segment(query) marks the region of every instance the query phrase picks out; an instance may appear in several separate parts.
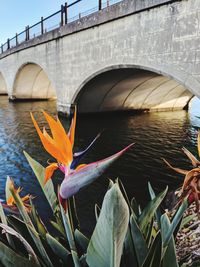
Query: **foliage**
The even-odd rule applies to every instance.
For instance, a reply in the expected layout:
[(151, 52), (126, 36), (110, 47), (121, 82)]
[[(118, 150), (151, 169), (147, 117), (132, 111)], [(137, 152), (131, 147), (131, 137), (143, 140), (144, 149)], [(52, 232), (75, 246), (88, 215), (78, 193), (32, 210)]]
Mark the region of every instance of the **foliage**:
[(167, 192), (167, 188), (162, 192), (156, 196), (149, 184), (149, 189), (151, 200), (142, 211), (134, 200), (129, 201), (123, 187), (119, 181), (111, 182), (108, 190), (104, 198), (94, 231), (89, 240), (76, 226), (72, 214), (76, 213), (74, 205), (68, 205), (67, 211), (64, 210), (55, 193), (50, 179), (44, 187), (41, 181), (44, 177), (44, 168), (27, 154), (25, 154), (41, 186), (46, 198), (54, 213), (54, 219), (52, 223), (57, 234), (53, 234), (48, 231), (31, 201), (31, 212), (27, 211), (22, 200), (17, 191), (13, 189), (13, 184), (8, 188), (16, 203), (20, 215), (7, 215), (6, 217), (2, 208), (0, 214), (2, 223), (0, 225), (6, 235), (1, 235), (0, 244), (0, 251), (4, 256), (0, 258), (1, 265), (6, 266), (13, 266), (13, 262), (17, 261), (20, 267), (24, 262), (28, 266), (72, 266), (79, 267), (83, 266), (98, 267), (98, 266), (105, 267), (131, 266), (142, 267), (177, 267), (178, 265), (176, 257), (174, 239), (174, 234), (179, 226), (184, 212), (187, 207), (187, 201), (183, 202), (171, 221), (169, 219), (166, 213), (162, 214), (160, 206)]

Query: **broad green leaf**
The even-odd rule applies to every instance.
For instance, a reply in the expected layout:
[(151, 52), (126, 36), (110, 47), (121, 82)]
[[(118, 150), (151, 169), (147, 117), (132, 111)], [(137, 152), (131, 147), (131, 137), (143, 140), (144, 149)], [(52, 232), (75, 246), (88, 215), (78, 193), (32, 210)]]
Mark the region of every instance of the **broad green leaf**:
[(67, 261), (67, 259), (70, 254), (70, 252), (61, 244), (57, 241), (54, 237), (47, 233), (46, 236), (47, 243), (48, 243), (52, 250), (55, 254), (56, 255), (61, 259), (62, 259), (65, 264)]
[[(0, 217), (3, 224), (8, 225), (6, 216), (5, 215), (1, 202), (0, 203)], [(10, 235), (6, 233), (6, 237), (10, 246), (13, 248), (15, 248), (15, 246), (11, 236)]]
[[(163, 253), (163, 267), (179, 267), (177, 260), (176, 253), (175, 244), (173, 235), (172, 235), (168, 245), (164, 250)], [(165, 214), (163, 214), (161, 224), (162, 222), (161, 228), (161, 232), (162, 240), (165, 240), (165, 236), (168, 232), (171, 224), (170, 223), (168, 216)]]
[(48, 255), (40, 239), (39, 235), (35, 229), (33, 224), (26, 210), (20, 197), (18, 193), (14, 191), (14, 187), (10, 186), (10, 190), (13, 197), (20, 213), (23, 219), (26, 224), (28, 230), (36, 246), (42, 257), (42, 258), (47, 265), (48, 266), (53, 267), (53, 265), (50, 260)]
[(84, 235), (83, 235), (77, 228), (74, 233), (76, 243), (81, 247), (84, 252), (88, 251), (87, 250), (88, 245), (89, 243), (89, 239)]
[(160, 231), (159, 231), (156, 236), (148, 252), (148, 254), (142, 266), (143, 267), (160, 267), (161, 265), (161, 259), (162, 247), (162, 243)]
[(19, 267), (25, 266), (28, 267), (36, 267), (36, 264), (33, 262), (28, 260), (28, 259), (21, 256), (5, 245), (4, 243), (0, 242), (0, 263), (7, 267), (14, 267), (12, 266)]
[(143, 236), (142, 232), (141, 232), (139, 227), (133, 215), (131, 215), (130, 221), (131, 233), (133, 242), (136, 255), (138, 264), (138, 266), (141, 266), (144, 261), (144, 260), (146, 257), (148, 252), (148, 248)]
[[(164, 247), (168, 246), (170, 240), (177, 226), (182, 218), (183, 214), (186, 210), (188, 206), (187, 200), (186, 198), (178, 209), (167, 232), (164, 236), (163, 234), (163, 241), (162, 239), (163, 244), (163, 248)], [(164, 215), (164, 213), (161, 217), (161, 225), (165, 224), (164, 223), (163, 220), (165, 220)]]
[(87, 251), (87, 256), (86, 261), (90, 267), (119, 267), (121, 259), (123, 246), (128, 226), (129, 218), (129, 209), (127, 204), (117, 184), (114, 184), (110, 190), (108, 190), (104, 198), (101, 211), (94, 231), (91, 238)]
[(148, 204), (143, 210), (141, 214), (138, 219), (138, 224), (140, 228), (140, 229), (146, 239), (147, 231), (147, 229), (148, 225), (151, 221), (157, 209), (163, 200), (167, 192), (168, 188), (167, 187), (164, 191), (159, 194), (152, 200), (148, 203)]
[(22, 235), (17, 232), (12, 228), (7, 225), (0, 223), (0, 226), (3, 230), (3, 232), (8, 233), (11, 235), (15, 236), (16, 238), (20, 240), (26, 249), (28, 253), (30, 258), (32, 258), (36, 265), (39, 266), (40, 266), (40, 264), (36, 255), (34, 251), (30, 245)]
[(78, 256), (76, 247), (74, 237), (71, 226), (70, 222), (69, 215), (67, 212), (66, 214), (62, 206), (63, 205), (60, 205), (61, 213), (63, 221), (66, 234), (67, 238), (70, 248), (73, 260), (75, 267), (81, 267), (80, 262)]
[(117, 182), (122, 193), (129, 207), (131, 213), (132, 209), (131, 204), (130, 202), (127, 194), (123, 184), (121, 180), (119, 179), (117, 179)]
[(40, 164), (32, 158), (31, 158), (29, 154), (24, 151), (24, 154), (32, 169), (40, 185), (43, 192), (44, 192), (45, 196), (51, 207), (54, 213), (57, 213), (58, 209), (58, 202), (57, 197), (55, 193), (53, 184), (50, 178), (47, 183), (44, 185), (45, 168)]

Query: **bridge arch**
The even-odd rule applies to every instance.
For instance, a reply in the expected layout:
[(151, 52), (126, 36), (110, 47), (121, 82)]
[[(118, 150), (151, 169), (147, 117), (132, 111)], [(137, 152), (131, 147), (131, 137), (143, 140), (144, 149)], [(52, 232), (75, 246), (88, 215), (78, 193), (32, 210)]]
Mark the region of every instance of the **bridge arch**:
[(38, 64), (31, 62), (27, 62), (20, 67), (17, 72), (14, 79), (13, 89), (11, 98), (16, 99), (55, 99), (56, 97), (56, 92), (52, 85), (52, 84), (49, 78), (43, 68)]
[(7, 93), (7, 86), (4, 76), (0, 70), (0, 95), (8, 94)]
[(118, 65), (116, 66), (111, 66), (98, 71), (85, 79), (76, 92), (73, 98), (73, 103), (77, 103), (78, 109), (81, 113), (128, 110), (154, 111), (183, 109), (187, 107), (189, 102), (194, 94), (189, 89), (185, 87), (183, 82), (169, 74), (150, 68), (143, 67), (135, 65)]

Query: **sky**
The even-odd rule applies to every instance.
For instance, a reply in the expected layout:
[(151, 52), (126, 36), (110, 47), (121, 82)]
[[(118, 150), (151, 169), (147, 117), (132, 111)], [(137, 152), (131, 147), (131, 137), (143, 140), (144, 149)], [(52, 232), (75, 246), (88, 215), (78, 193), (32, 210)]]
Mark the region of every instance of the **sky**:
[[(7, 0), (0, 0), (0, 44), (5, 43), (8, 38), (14, 37), (16, 33), (23, 31), (27, 25), (32, 25), (40, 20), (41, 16), (46, 17), (59, 10), (61, 5), (64, 4), (65, 0)], [(76, 16), (81, 12), (85, 12), (85, 11), (98, 6), (98, 0), (83, 0), (74, 7), (70, 9), (70, 17)], [(68, 5), (76, 0), (67, 0)]]

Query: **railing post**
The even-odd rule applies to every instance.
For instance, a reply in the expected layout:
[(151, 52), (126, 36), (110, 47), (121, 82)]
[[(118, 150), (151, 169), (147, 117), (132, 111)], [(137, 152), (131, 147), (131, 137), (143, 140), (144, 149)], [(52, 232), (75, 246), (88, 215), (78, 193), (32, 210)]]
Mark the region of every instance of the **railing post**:
[(99, 0), (99, 10), (103, 9), (102, 8), (102, 0)]
[(18, 34), (16, 32), (16, 38), (15, 36), (16, 40), (16, 47), (18, 44)]
[(41, 18), (41, 35), (45, 34), (44, 33), (44, 20), (42, 16)]
[(29, 40), (28, 39), (27, 34), (27, 25), (25, 28), (25, 41)]
[(1, 44), (1, 53), (3, 53), (3, 44)]
[(10, 49), (10, 39), (8, 37), (7, 42), (7, 50)]
[(68, 17), (67, 10), (68, 12), (67, 7), (67, 3), (66, 1), (64, 9), (65, 19), (65, 26), (67, 23)]
[(60, 25), (63, 26), (64, 22), (63, 17), (63, 15), (64, 11), (63, 13), (64, 9), (64, 7), (65, 6), (61, 5), (61, 20)]
[(29, 24), (27, 27), (27, 40), (31, 39), (30, 38), (30, 35)]
[(107, 0), (107, 7), (109, 7), (109, 0)]
[(79, 19), (81, 19), (81, 13), (79, 13)]

